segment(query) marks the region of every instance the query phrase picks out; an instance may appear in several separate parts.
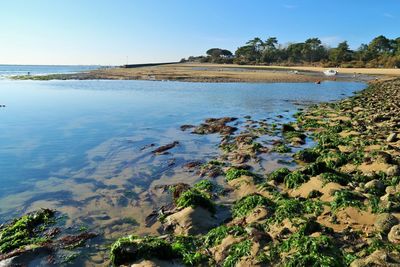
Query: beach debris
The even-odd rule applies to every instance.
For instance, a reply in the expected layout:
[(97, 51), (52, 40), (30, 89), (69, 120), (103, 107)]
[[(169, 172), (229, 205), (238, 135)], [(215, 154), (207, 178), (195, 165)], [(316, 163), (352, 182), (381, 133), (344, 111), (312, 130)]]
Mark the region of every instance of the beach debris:
[(161, 146), (151, 152), (154, 154), (161, 154), (173, 148), (180, 143), (178, 141), (174, 141), (174, 142)]
[(323, 74), (326, 76), (335, 76), (339, 73), (337, 71), (332, 69), (328, 69), (328, 70), (323, 71)]

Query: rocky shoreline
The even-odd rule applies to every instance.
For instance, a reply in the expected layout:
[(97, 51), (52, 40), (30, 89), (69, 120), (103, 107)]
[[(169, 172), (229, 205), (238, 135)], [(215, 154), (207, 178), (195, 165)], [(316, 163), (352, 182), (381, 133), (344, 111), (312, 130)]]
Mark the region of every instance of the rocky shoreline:
[(193, 133), (205, 134), (219, 132), (223, 136), (220, 147), (224, 152), (221, 157), (201, 166), (202, 173), (222, 174), (238, 198), (230, 207), (230, 216), (218, 222), (216, 199), (223, 194), (211, 179), (203, 180), (191, 187), (187, 185), (176, 185), (169, 187), (173, 194), (173, 212), (159, 216), (165, 226), (165, 237), (139, 237), (131, 236), (119, 239), (111, 248), (111, 258), (114, 264), (140, 263), (144, 266), (158, 266), (160, 260), (167, 264), (177, 264), (213, 266), (365, 266), (398, 266), (400, 262), (400, 197), (399, 193), (400, 121), (398, 114), (400, 110), (400, 80), (373, 83), (365, 90), (353, 97), (339, 102), (319, 105), (297, 115), (297, 122), (280, 126), (283, 138), (281, 143), (277, 143), (271, 151), (288, 152), (288, 145), (302, 145), (307, 135), (311, 135), (317, 143), (315, 147), (301, 150), (293, 155), (301, 167), (293, 171), (286, 168), (280, 168), (269, 174), (253, 173), (246, 162), (269, 149), (256, 141), (260, 134), (273, 133), (272, 126), (264, 125), (233, 135), (234, 129), (228, 128), (226, 124), (235, 118), (225, 118), (209, 120), (193, 129)]
[[(246, 116), (244, 127), (238, 127), (236, 117), (209, 118), (199, 125), (183, 125), (180, 129), (196, 134), (221, 134), (220, 156), (206, 163), (188, 162), (186, 169), (197, 172), (202, 179), (194, 185), (182, 183), (158, 187), (171, 200), (168, 204), (150, 214), (147, 221), (149, 225), (160, 224), (160, 236), (123, 236), (112, 244), (110, 252), (110, 261), (115, 265), (148, 266), (180, 266), (184, 265), (209, 266), (400, 266), (400, 130), (400, 79), (370, 83), (368, 88), (350, 98), (337, 102), (318, 105), (296, 114), (296, 122), (279, 125), (271, 124), (264, 120), (255, 121)], [(270, 173), (260, 173), (254, 169), (252, 163), (257, 162), (266, 152), (293, 156), (299, 167), (293, 170), (283, 166)], [(23, 249), (28, 245), (23, 243), (13, 248), (4, 237), (16, 223), (0, 227), (0, 243), (10, 251)], [(174, 142), (154, 150), (154, 154), (165, 153), (178, 143)], [(280, 137), (271, 142), (259, 141), (266, 136)], [(310, 148), (304, 148), (310, 137), (317, 143)], [(32, 241), (29, 245), (36, 244), (37, 238)]]

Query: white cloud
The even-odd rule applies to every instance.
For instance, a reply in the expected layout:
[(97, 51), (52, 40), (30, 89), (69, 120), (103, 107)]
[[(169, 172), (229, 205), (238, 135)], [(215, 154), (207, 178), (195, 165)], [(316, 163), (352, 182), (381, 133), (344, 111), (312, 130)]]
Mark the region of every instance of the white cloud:
[(286, 4), (282, 6), (287, 9), (293, 9), (298, 7), (295, 5)]
[(395, 18), (395, 16), (389, 13), (384, 13), (383, 15), (388, 18)]
[(325, 37), (321, 37), (320, 39), (322, 43), (322, 44), (327, 45), (332, 47), (336, 46), (339, 42), (345, 41), (344, 40), (342, 37), (338, 36), (327, 36)]

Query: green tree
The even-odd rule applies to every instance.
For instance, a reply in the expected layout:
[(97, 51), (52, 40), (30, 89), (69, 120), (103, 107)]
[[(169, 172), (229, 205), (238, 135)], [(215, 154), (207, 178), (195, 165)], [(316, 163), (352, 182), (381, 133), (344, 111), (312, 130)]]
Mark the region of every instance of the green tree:
[(352, 60), (352, 56), (353, 52), (349, 49), (349, 46), (346, 41), (339, 43), (337, 48), (334, 48), (329, 51), (329, 59), (333, 62), (337, 64), (338, 64)]
[(322, 44), (319, 38), (310, 38), (305, 41), (303, 49), (303, 55), (304, 59), (310, 62), (316, 62), (321, 60), (325, 58), (327, 54), (326, 49)]
[(210, 59), (209, 61), (216, 63), (226, 63), (226, 60), (230, 58), (233, 55), (231, 51), (225, 49), (217, 48), (212, 48), (206, 51), (206, 53)]
[(289, 44), (286, 50), (287, 52), (287, 57), (290, 62), (294, 63), (298, 63), (302, 61), (303, 59), (303, 52), (305, 44), (303, 43), (291, 43), (293, 44)]
[(264, 49), (263, 49), (262, 53), (262, 57), (261, 61), (267, 63), (272, 63), (277, 61), (278, 59), (279, 52), (277, 48), (278, 42), (277, 38), (275, 37), (269, 37), (263, 44)]
[(379, 55), (384, 53), (391, 52), (392, 49), (390, 40), (384, 36), (382, 35), (380, 35), (372, 40), (369, 44), (368, 48), (372, 51)]
[(254, 46), (250, 45), (246, 45), (238, 48), (235, 53), (236, 61), (241, 64), (248, 63), (252, 63), (257, 61), (257, 50), (256, 52)]

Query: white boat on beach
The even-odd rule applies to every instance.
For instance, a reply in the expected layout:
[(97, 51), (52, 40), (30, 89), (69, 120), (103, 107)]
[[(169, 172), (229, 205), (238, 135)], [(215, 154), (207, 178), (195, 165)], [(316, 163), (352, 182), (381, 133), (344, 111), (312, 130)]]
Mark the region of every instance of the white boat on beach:
[(337, 71), (332, 69), (328, 69), (328, 70), (323, 71), (324, 75), (329, 76), (333, 76), (337, 75), (338, 72)]

